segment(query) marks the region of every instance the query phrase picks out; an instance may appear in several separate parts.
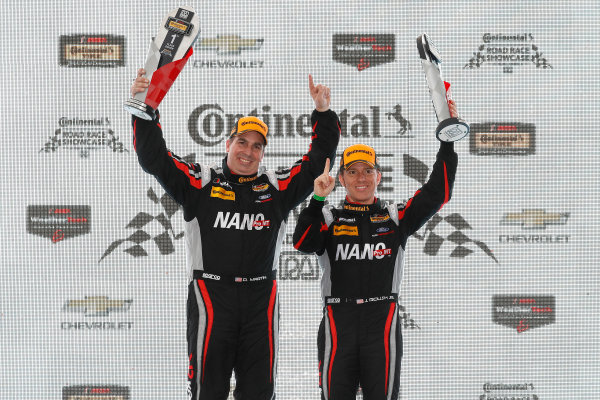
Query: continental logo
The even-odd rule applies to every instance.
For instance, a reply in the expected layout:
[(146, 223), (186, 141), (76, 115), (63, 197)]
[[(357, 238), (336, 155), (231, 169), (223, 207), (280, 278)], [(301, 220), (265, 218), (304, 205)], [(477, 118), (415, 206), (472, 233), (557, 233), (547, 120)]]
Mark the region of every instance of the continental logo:
[(269, 129), (263, 124), (261, 124), (256, 121), (245, 121), (241, 122), (241, 124), (242, 128), (243, 127), (250, 124), (250, 125), (254, 125), (258, 126), (263, 129), (262, 130), (266, 132)]
[(242, 51), (249, 50), (258, 50), (263, 46), (264, 39), (244, 39), (237, 35), (218, 35), (214, 38), (205, 38), (201, 39), (196, 47), (198, 47), (202, 50), (209, 50), (216, 51), (217, 54), (226, 55), (239, 55)]
[(349, 204), (344, 204), (344, 207), (342, 207), (346, 210), (353, 211), (369, 211), (370, 209), (371, 208), (367, 205), (357, 206)]
[(388, 215), (372, 215), (370, 218), (371, 222), (376, 223), (382, 223), (387, 221), (390, 220), (390, 216)]
[(251, 182), (257, 179), (258, 177), (259, 176), (254, 176), (252, 177), (240, 177), (238, 178), (238, 182), (241, 183)]
[(546, 225), (565, 225), (569, 217), (570, 213), (548, 212), (542, 209), (525, 209), (518, 213), (506, 213), (501, 221), (501, 225), (519, 225), (524, 229), (546, 229)]
[(269, 184), (265, 183), (261, 184), (255, 185), (252, 186), (252, 190), (256, 192), (262, 192), (266, 191), (269, 187)]
[(260, 213), (256, 214), (246, 214), (226, 212), (219, 211), (215, 220), (213, 227), (216, 228), (228, 229), (245, 230), (261, 230), (266, 227), (266, 228), (270, 228), (270, 220), (266, 220), (264, 214)]
[(497, 155), (501, 156), (520, 155), (529, 155), (535, 153), (536, 145), (535, 134), (536, 128), (534, 124), (527, 123), (501, 122), (497, 123), (489, 122), (487, 123), (471, 124), (470, 145), (470, 153), (477, 155)]
[(76, 34), (74, 35), (66, 35), (60, 36), (60, 43), (59, 66), (64, 67), (125, 67), (125, 36), (115, 35), (84, 35)]
[(367, 150), (361, 149), (355, 149), (357, 150), (353, 150), (345, 154), (347, 155), (344, 156), (349, 157), (356, 153), (364, 153), (372, 157), (373, 157), (373, 153)]
[(358, 243), (352, 245), (348, 243), (344, 244), (340, 243), (337, 247), (335, 261), (357, 260), (374, 260), (372, 258), (381, 259), (388, 255), (391, 256), (393, 250), (386, 248), (385, 243), (381, 242), (375, 244), (365, 243), (362, 248)]
[(334, 231), (333, 235), (336, 236), (346, 235), (353, 236), (358, 236), (358, 227), (356, 226), (342, 225), (337, 225), (339, 226), (334, 226)]
[(211, 195), (209, 196), (213, 197), (220, 198), (224, 200), (235, 201), (235, 192), (227, 190), (221, 187), (213, 186), (211, 191)]
[(107, 316), (112, 312), (125, 312), (131, 307), (132, 299), (128, 300), (111, 300), (106, 296), (97, 296), (87, 297), (87, 296), (82, 300), (70, 300), (66, 301), (62, 309), (63, 311), (68, 312), (83, 313), (89, 317), (103, 317)]

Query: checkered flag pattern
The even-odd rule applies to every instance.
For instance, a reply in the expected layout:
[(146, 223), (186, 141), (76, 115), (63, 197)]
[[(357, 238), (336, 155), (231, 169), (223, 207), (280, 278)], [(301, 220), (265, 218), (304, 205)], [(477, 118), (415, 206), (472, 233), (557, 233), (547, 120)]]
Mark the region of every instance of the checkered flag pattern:
[[(140, 212), (127, 224), (126, 229), (136, 229), (131, 235), (124, 239), (119, 239), (110, 244), (98, 262), (102, 262), (101, 261), (124, 243), (132, 243), (133, 245), (124, 249), (124, 252), (134, 257), (148, 256), (148, 253), (144, 247), (147, 243), (154, 243), (157, 247), (161, 255), (168, 255), (175, 251), (173, 241), (181, 239), (184, 235), (184, 232), (177, 233), (174, 232), (171, 221), (172, 216), (179, 210), (179, 206), (166, 192), (159, 199), (151, 187), (146, 194), (153, 203), (162, 205), (163, 211), (157, 215), (152, 215), (145, 212)], [(162, 227), (162, 232), (153, 236), (147, 231), (150, 224), (155, 221)]]
[[(463, 232), (472, 228), (464, 218), (459, 213), (453, 213), (447, 216), (442, 216), (438, 212), (429, 220), (423, 229), (413, 235), (417, 240), (425, 241), (423, 252), (431, 256), (437, 256), (445, 242), (449, 242), (454, 246), (452, 251), (448, 254), (451, 257), (463, 258), (475, 252), (467, 246), (471, 244), (477, 247), (498, 264), (498, 261), (489, 248), (484, 242), (471, 239)], [(429, 169), (423, 162), (405, 153), (403, 157), (404, 165), (404, 174), (422, 184), (426, 183)]]
[[(147, 196), (153, 203), (162, 206), (162, 212), (156, 215), (152, 215), (145, 212), (139, 212), (128, 224), (125, 229), (136, 229), (133, 233), (126, 238), (116, 240), (109, 245), (102, 256), (99, 261), (100, 262), (124, 243), (133, 244), (122, 251), (134, 257), (148, 256), (148, 252), (144, 246), (154, 243), (161, 255), (167, 255), (172, 254), (175, 250), (173, 242), (180, 239), (184, 236), (184, 232), (175, 233), (172, 224), (172, 216), (181, 208), (169, 195), (165, 193), (159, 198), (151, 187), (147, 192)], [(159, 233), (155, 235), (151, 234), (153, 222), (159, 223)], [(195, 159), (195, 154), (193, 153), (182, 158), (186, 162), (193, 163)]]

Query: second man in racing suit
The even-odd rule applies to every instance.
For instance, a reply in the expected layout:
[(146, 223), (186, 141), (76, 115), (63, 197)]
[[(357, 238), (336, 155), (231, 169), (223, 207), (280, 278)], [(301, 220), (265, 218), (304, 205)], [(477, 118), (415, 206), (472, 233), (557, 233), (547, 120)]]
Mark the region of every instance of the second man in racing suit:
[[(293, 235), (294, 247), (305, 253), (316, 253), (323, 272), (321, 285), (324, 308), (318, 338), (319, 370), (322, 399), (341, 400), (355, 399), (360, 384), (365, 400), (398, 399), (400, 363), (403, 352), (397, 301), (401, 283), (404, 252), (408, 237), (414, 233), (450, 199), (457, 165), (457, 156), (451, 143), (441, 143), (430, 178), (404, 205), (391, 204), (383, 205), (375, 196), (375, 190), (381, 179), (380, 167), (374, 149), (361, 143), (344, 149), (338, 176), (346, 191), (346, 199), (341, 209), (323, 205), (325, 198), (336, 186), (326, 167), (324, 173), (314, 181), (314, 195), (309, 204), (301, 213)], [(452, 101), (449, 105), (452, 116), (456, 116), (455, 106)]]

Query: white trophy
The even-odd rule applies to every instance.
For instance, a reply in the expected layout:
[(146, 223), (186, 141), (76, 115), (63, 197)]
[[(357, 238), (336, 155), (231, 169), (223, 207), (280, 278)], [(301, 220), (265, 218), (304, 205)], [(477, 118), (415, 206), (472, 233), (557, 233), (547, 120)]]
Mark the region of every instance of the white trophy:
[(435, 46), (426, 34), (422, 34), (417, 39), (417, 45), (422, 65), (424, 70), (438, 121), (438, 126), (436, 129), (436, 136), (440, 141), (451, 142), (461, 140), (469, 134), (470, 127), (466, 122), (458, 118), (454, 118), (450, 116), (448, 101), (451, 100), (450, 84), (442, 79), (441, 72), (441, 56)]

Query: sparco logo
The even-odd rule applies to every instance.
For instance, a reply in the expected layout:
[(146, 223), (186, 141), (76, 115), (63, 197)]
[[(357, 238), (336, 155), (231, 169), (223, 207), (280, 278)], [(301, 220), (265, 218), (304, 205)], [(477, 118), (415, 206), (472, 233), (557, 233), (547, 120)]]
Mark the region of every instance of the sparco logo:
[(550, 324), (555, 322), (555, 300), (554, 296), (525, 296), (503, 295), (494, 295), (492, 303), (492, 318), (495, 323), (515, 329), (520, 333), (530, 329)]
[(64, 386), (62, 392), (62, 400), (92, 400), (96, 399), (111, 400), (130, 400), (129, 387), (108, 385), (96, 385), (92, 386), (86, 385), (88, 386)]
[(219, 211), (215, 220), (213, 227), (216, 228), (230, 229), (245, 230), (261, 230), (263, 227), (270, 228), (270, 220), (265, 220), (263, 213), (255, 214), (244, 214)]
[(535, 389), (533, 383), (517, 383), (513, 384), (495, 383), (484, 383), (483, 388), (484, 394), (480, 395), (479, 400), (539, 400), (539, 398), (536, 394), (532, 393)]
[(354, 66), (360, 71), (380, 64), (393, 62), (395, 59), (395, 35), (391, 34), (334, 34), (332, 40), (332, 57), (334, 61)]
[(490, 65), (496, 65), (502, 67), (504, 73), (512, 73), (515, 66), (528, 65), (533, 64), (536, 68), (540, 68), (544, 69), (552, 67), (533, 42), (534, 39), (531, 33), (500, 34), (485, 33), (482, 38), (483, 43), (478, 48), (464, 68), (474, 69), (482, 67), (484, 63)]
[(31, 205), (27, 207), (27, 232), (32, 234), (50, 239), (55, 243), (70, 238), (86, 234), (90, 232), (90, 226), (91, 210), (90, 206), (76, 206), (78, 205), (62, 206)]
[[(270, 105), (264, 105), (259, 109), (255, 108), (246, 114), (238, 114), (226, 113), (219, 104), (203, 104), (192, 111), (188, 120), (188, 129), (190, 137), (197, 143), (206, 147), (215, 146), (228, 137), (236, 122), (241, 117), (245, 115), (260, 117), (269, 128), (268, 138), (310, 137), (312, 133), (312, 127), (309, 114), (303, 114), (297, 115), (272, 113)], [(401, 106), (396, 104), (391, 112), (386, 113), (387, 117), (382, 123), (391, 125), (382, 127), (381, 106), (371, 106), (369, 113), (360, 113), (350, 114), (346, 108), (338, 114), (341, 127), (341, 135), (345, 137), (350, 136), (359, 138), (388, 136), (398, 137), (398, 135), (408, 138), (405, 134), (412, 130), (412, 125), (400, 114)], [(391, 132), (387, 135), (383, 135), (382, 132)]]
[[(86, 297), (82, 300), (70, 300), (66, 301), (62, 309), (63, 312), (78, 313), (82, 313), (87, 317), (107, 317), (114, 312), (127, 312), (131, 306), (133, 300), (112, 300), (105, 296), (94, 296)], [(130, 330), (134, 322), (91, 321), (75, 322), (61, 322), (61, 330), (98, 330), (102, 331), (117, 330)]]
[[(243, 51), (257, 51), (261, 49), (264, 39), (259, 39), (243, 38), (237, 35), (218, 35), (214, 38), (204, 38), (197, 40), (194, 47), (198, 54), (209, 52), (215, 52), (218, 56), (233, 57), (240, 56)], [(229, 58), (220, 58), (218, 59), (194, 59), (191, 64), (195, 68), (215, 68), (219, 69), (230, 68), (236, 69), (253, 68), (264, 68), (264, 60), (231, 59)]]
[(338, 244), (335, 261), (341, 260), (342, 261), (354, 259), (357, 260), (363, 260), (367, 259), (372, 260), (373, 258), (380, 259), (384, 258), (386, 255), (391, 256), (392, 250), (386, 247), (384, 243), (381, 242), (376, 244), (365, 243), (362, 249), (361, 249), (359, 244)]
[(119, 153), (128, 152), (127, 150), (111, 128), (109, 119), (105, 117), (99, 118), (73, 118), (61, 117), (58, 122), (59, 128), (55, 130), (54, 135), (48, 138), (49, 140), (39, 152), (53, 153), (61, 149), (74, 150), (79, 151), (81, 158), (88, 157), (91, 150), (109, 149), (113, 152)]

